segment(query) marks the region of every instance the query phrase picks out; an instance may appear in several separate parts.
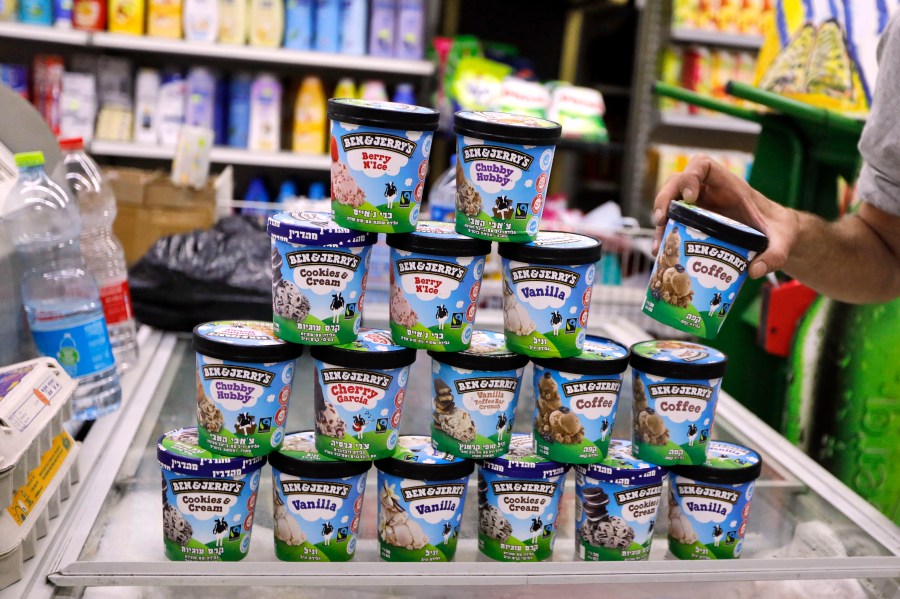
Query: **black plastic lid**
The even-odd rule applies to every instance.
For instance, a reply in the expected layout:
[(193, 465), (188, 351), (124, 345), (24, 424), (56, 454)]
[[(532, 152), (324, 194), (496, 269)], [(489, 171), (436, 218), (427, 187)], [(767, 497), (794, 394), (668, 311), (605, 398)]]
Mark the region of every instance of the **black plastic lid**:
[(454, 257), (483, 256), (491, 252), (491, 242), (465, 236), (456, 232), (454, 224), (434, 221), (423, 221), (418, 223), (415, 232), (386, 235), (386, 243), (391, 247), (402, 250), (421, 253), (430, 255)]
[(517, 369), (526, 366), (530, 360), (527, 356), (514, 353), (506, 347), (504, 334), (491, 331), (474, 331), (469, 349), (459, 352), (443, 352), (427, 351), (428, 355), (439, 362), (454, 367), (478, 371), (504, 371)]
[(710, 379), (723, 377), (727, 368), (727, 357), (717, 349), (691, 342), (674, 340), (651, 340), (637, 343), (631, 346), (630, 366), (635, 369), (652, 375), (685, 379)]
[(302, 354), (303, 346), (286, 342), (276, 337), (271, 322), (257, 321), (233, 320), (203, 323), (194, 327), (192, 346), (195, 351), (211, 358), (239, 362), (269, 363), (295, 359)]
[(707, 461), (704, 465), (682, 466), (672, 466), (667, 468), (671, 473), (700, 482), (726, 484), (741, 484), (755, 480), (760, 476), (762, 467), (762, 458), (756, 451), (739, 445), (720, 441), (711, 441), (707, 448)]
[(447, 481), (469, 476), (475, 469), (475, 461), (454, 456), (437, 450), (432, 447), (431, 438), (427, 436), (409, 435), (404, 435), (399, 438), (398, 444), (392, 456), (376, 461), (375, 465), (378, 470), (396, 476), (426, 481)]
[(578, 356), (565, 358), (532, 358), (533, 362), (541, 367), (567, 373), (585, 375), (611, 375), (623, 373), (627, 369), (631, 352), (628, 348), (610, 339), (594, 336), (587, 336), (584, 344), (582, 353)]
[(667, 217), (726, 242), (760, 253), (768, 247), (768, 237), (760, 231), (746, 225), (696, 206), (679, 201), (674, 201), (670, 203)]
[[(352, 462), (339, 460), (322, 454), (315, 450), (314, 434), (310, 431), (287, 433), (280, 449), (268, 455), (268, 461), (271, 466), (283, 473), (295, 476), (324, 479), (341, 478), (362, 474), (368, 471), (372, 465), (371, 461)], [(313, 451), (292, 448), (292, 440), (296, 440), (311, 447)]]
[(310, 352), (312, 358), (337, 366), (347, 368), (380, 369), (387, 369), (400, 368), (412, 364), (416, 358), (416, 350), (396, 345), (392, 340), (390, 332), (378, 329), (361, 329), (356, 341), (346, 344), (334, 346), (312, 346)]
[(370, 101), (346, 98), (332, 99), (327, 101), (327, 114), (328, 118), (342, 122), (374, 127), (397, 129), (408, 129), (420, 131), (434, 131), (438, 129), (439, 113), (433, 109), (414, 105), (391, 102)]
[(573, 233), (550, 231), (540, 231), (534, 241), (523, 244), (507, 242), (498, 244), (498, 252), (502, 257), (521, 262), (548, 265), (566, 265), (594, 263), (600, 259), (601, 253), (601, 242), (591, 237)]
[(561, 126), (555, 122), (531, 116), (499, 112), (483, 112), (461, 111), (454, 114), (453, 129), (455, 133), (474, 137), (483, 140), (522, 145), (554, 145), (561, 136)]

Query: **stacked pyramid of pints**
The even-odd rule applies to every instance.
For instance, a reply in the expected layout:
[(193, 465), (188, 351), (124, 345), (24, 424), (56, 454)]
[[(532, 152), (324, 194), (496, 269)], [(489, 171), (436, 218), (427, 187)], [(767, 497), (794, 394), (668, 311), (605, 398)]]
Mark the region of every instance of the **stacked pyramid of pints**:
[[(669, 535), (672, 552), (682, 558), (738, 557), (760, 457), (753, 451), (708, 439), (726, 357), (710, 347), (675, 341), (647, 341), (629, 349), (612, 340), (585, 335), (601, 242), (585, 235), (539, 230), (559, 124), (533, 117), (493, 112), (457, 112), (457, 225), (418, 220), (437, 112), (420, 106), (333, 98), (327, 105), (332, 125), (332, 213), (288, 212), (272, 215), (273, 323), (236, 321), (200, 324), (193, 333), (197, 359), (197, 427), (174, 431), (160, 438), (158, 454), (162, 468), (166, 555), (177, 560), (237, 560), (247, 555), (261, 468), (267, 459), (272, 467), (276, 556), (289, 561), (345, 561), (354, 557), (368, 469), (376, 463), (379, 555), (387, 561), (451, 561), (455, 556), (468, 480), (478, 460), (479, 550), (500, 561), (535, 561), (550, 558), (566, 471), (575, 464), (577, 553), (586, 560), (646, 560), (667, 470), (677, 474), (670, 485)], [(390, 330), (360, 329), (368, 267), (377, 233), (386, 233), (391, 251)], [(421, 348), (432, 358), (433, 412), (430, 437), (398, 434), (411, 365)], [(315, 431), (284, 434), (295, 364), (306, 344), (314, 360)], [(483, 266), (495, 240), (502, 260), (504, 334), (474, 329)], [(634, 375), (633, 443), (610, 438), (625, 370), (631, 363)], [(524, 370), (530, 360), (534, 365), (533, 434), (511, 434)], [(730, 523), (710, 527), (678, 502), (688, 496), (727, 510)], [(717, 485), (723, 489), (713, 497), (701, 493)]]

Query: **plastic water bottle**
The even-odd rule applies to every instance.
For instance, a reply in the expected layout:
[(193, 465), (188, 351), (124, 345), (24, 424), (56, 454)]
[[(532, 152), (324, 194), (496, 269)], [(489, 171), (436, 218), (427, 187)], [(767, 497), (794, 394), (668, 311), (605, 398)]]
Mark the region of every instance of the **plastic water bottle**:
[(455, 222), (456, 196), (456, 154), (450, 156), (450, 168), (442, 174), (432, 187), (428, 197), (428, 201), (431, 220), (438, 221)]
[(138, 353), (135, 323), (123, 247), (111, 230), (116, 214), (116, 202), (111, 187), (101, 174), (97, 165), (84, 151), (82, 138), (60, 140), (60, 146), (63, 151), (67, 182), (78, 203), (82, 224), (80, 240), (82, 254), (88, 269), (96, 280), (100, 290), (100, 295), (116, 365), (120, 373), (137, 363)]
[(121, 402), (121, 387), (110, 344), (96, 280), (86, 269), (80, 250), (79, 239), (81, 223), (77, 207), (67, 193), (45, 174), (43, 153), (31, 152), (14, 156), (21, 175), (4, 204), (3, 222), (19, 256), (23, 269), (21, 289), (28, 322), (37, 348), (42, 354), (56, 358), (69, 374), (79, 381), (72, 402), (74, 417), (83, 420), (92, 419), (117, 408)]

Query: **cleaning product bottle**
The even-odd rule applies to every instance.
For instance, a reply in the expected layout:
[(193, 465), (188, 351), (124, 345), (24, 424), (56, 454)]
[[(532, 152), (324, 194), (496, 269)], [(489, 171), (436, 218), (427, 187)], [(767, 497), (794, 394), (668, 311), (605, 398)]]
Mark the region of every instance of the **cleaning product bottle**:
[(148, 0), (147, 33), (151, 36), (178, 39), (182, 38), (182, 0)]
[[(257, 176), (252, 179), (248, 185), (247, 191), (243, 201), (247, 202), (268, 203), (271, 201), (267, 187), (262, 176)], [(241, 210), (242, 215), (266, 218), (269, 213), (264, 209), (246, 207)]]
[(396, 22), (397, 16), (397, 0), (371, 0), (371, 9), (368, 50), (370, 55), (388, 57), (393, 55)]
[(251, 87), (253, 82), (251, 74), (244, 72), (239, 72), (232, 76), (229, 87), (228, 119), (228, 132), (227, 145), (239, 148), (247, 148), (249, 132)]
[(340, 52), (355, 55), (362, 55), (366, 53), (368, 34), (368, 0), (341, 0), (341, 21)]
[(160, 88), (160, 75), (158, 70), (150, 68), (140, 68), (136, 75), (135, 89), (134, 141), (140, 144), (156, 144), (157, 136), (156, 113)]
[(339, 80), (336, 85), (333, 98), (357, 98), (357, 92), (355, 83), (353, 79), (345, 77)]
[(397, 28), (394, 39), (394, 57), (406, 59), (421, 60), (424, 56), (424, 35), (425, 7), (424, 0), (398, 0)]
[(249, 36), (250, 44), (254, 46), (274, 48), (280, 46), (283, 38), (284, 28), (284, 6), (281, 0), (250, 0), (249, 23)]
[(256, 78), (251, 89), (250, 104), (250, 118), (248, 148), (252, 150), (274, 152), (280, 149), (281, 100), (282, 92), (282, 87), (279, 81), (270, 74), (261, 74)]
[(284, 47), (296, 50), (311, 50), (313, 34), (313, 0), (286, 0)]
[(202, 127), (212, 130), (214, 123), (215, 78), (211, 71), (204, 67), (194, 67), (188, 72), (187, 83), (187, 101), (185, 107), (185, 124)]
[(228, 135), (228, 80), (220, 73), (215, 73), (215, 82), (214, 105), (213, 117), (214, 145), (221, 146), (227, 145)]
[(292, 146), (293, 152), (310, 153), (321, 153), (325, 151), (327, 132), (326, 99), (321, 80), (314, 76), (307, 76), (302, 82), (296, 99)]
[(380, 102), (388, 101), (388, 95), (383, 81), (377, 80), (368, 80), (363, 83), (360, 94), (362, 100)]
[(246, 43), (247, 35), (247, 0), (218, 0), (219, 12), (219, 24), (218, 41), (222, 43), (242, 45)]
[(326, 199), (326, 188), (325, 184), (319, 181), (315, 181), (310, 184), (308, 191), (308, 199), (313, 201), (322, 200)]
[(144, 31), (145, 9), (145, 4), (144, 0), (109, 0), (109, 17), (108, 28), (109, 32), (133, 35), (143, 35)]
[(107, 5), (106, 0), (74, 0), (73, 9), (73, 26), (77, 29), (91, 31), (105, 31), (107, 24)]
[(63, 28), (72, 28), (72, 20), (73, 0), (54, 0), (54, 23), (56, 27)]
[(20, 0), (19, 5), (19, 21), (26, 24), (43, 25), (53, 25), (53, 0)]
[(19, 9), (17, 0), (2, 0), (0, 3), (0, 21), (16, 21), (18, 18), (18, 13)]
[(315, 22), (314, 49), (323, 52), (338, 52), (340, 48), (341, 21), (340, 0), (315, 0)]
[(157, 138), (159, 144), (169, 147), (174, 147), (177, 142), (179, 131), (184, 122), (187, 85), (181, 74), (176, 71), (167, 71), (163, 75), (158, 98), (157, 109)]
[(297, 198), (298, 194), (297, 187), (292, 179), (285, 179), (280, 186), (276, 202), (281, 203)]
[(392, 102), (411, 105), (415, 105), (416, 103), (414, 88), (411, 83), (398, 83), (395, 89), (394, 95), (392, 98)]
[(184, 0), (183, 15), (184, 39), (191, 41), (214, 42), (218, 33), (218, 0)]

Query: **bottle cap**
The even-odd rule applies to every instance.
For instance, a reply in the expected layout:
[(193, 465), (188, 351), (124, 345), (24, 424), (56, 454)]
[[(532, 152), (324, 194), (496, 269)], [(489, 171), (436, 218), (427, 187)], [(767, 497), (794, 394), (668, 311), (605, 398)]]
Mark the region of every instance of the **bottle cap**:
[(69, 138), (60, 139), (59, 142), (60, 149), (64, 151), (84, 150), (84, 142), (82, 137), (73, 137)]
[(14, 156), (15, 163), (18, 168), (24, 168), (44, 165), (45, 161), (43, 153), (39, 151), (35, 151), (33, 152), (28, 152), (16, 153)]

